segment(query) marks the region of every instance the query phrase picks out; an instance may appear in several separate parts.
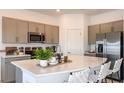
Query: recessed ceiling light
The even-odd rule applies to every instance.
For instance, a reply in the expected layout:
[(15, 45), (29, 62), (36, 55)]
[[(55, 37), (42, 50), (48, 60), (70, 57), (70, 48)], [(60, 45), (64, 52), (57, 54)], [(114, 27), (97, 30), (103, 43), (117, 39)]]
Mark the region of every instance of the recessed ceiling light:
[(56, 12), (60, 12), (60, 9), (57, 9)]

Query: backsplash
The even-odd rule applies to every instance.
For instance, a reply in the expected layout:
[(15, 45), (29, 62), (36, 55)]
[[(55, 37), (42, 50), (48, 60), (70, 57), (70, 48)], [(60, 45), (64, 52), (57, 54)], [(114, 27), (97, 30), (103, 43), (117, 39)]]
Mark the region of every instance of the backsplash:
[(54, 46), (55, 45), (59, 45), (57, 44), (46, 44), (34, 43), (29, 43), (27, 44), (1, 44), (0, 46), (0, 50), (5, 50), (5, 47), (18, 47), (16, 48), (21, 47), (43, 47), (41, 48), (45, 49), (45, 47)]

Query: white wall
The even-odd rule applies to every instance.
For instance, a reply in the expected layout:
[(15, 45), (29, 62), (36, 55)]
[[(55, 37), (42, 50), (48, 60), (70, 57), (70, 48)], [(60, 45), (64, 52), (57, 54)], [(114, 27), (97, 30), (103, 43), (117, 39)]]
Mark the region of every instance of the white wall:
[(102, 23), (106, 23), (109, 22), (123, 19), (123, 10), (115, 10), (113, 11), (101, 14), (95, 16), (91, 16), (90, 21), (91, 19), (90, 25), (98, 24)]
[(17, 9), (11, 10), (13, 9), (7, 10), (1, 9), (0, 12), (0, 51), (2, 48), (3, 50), (5, 46), (42, 46), (40, 45), (45, 46), (42, 44), (27, 44), (29, 45), (25, 44), (3, 44), (2, 41), (2, 16), (10, 17), (29, 21), (39, 22), (47, 24), (55, 25), (59, 25), (59, 17), (54, 17), (45, 15), (35, 12), (34, 12), (27, 10), (21, 10)]
[[(84, 52), (88, 47), (88, 46), (87, 42), (88, 44), (87, 35), (88, 28), (87, 28), (89, 23), (88, 18), (89, 20), (88, 16), (87, 16), (83, 14), (65, 14), (61, 16), (60, 21), (60, 43), (62, 50), (62, 51), (67, 52), (66, 50), (67, 46), (66, 31), (66, 29), (71, 28), (77, 28), (81, 29), (81, 35), (82, 33), (81, 37), (82, 39), (80, 43), (81, 43), (82, 48), (81, 49), (82, 53), (84, 53)], [(75, 36), (74, 38), (76, 38)], [(77, 45), (78, 47), (78, 44)]]

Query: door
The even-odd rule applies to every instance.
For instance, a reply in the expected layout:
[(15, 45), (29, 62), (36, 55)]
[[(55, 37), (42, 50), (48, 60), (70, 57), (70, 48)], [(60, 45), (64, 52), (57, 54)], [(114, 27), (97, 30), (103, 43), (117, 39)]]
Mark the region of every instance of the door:
[(38, 27), (37, 23), (33, 22), (29, 22), (29, 32), (38, 32)]
[(5, 82), (8, 82), (15, 81), (15, 74), (16, 70), (15, 66), (10, 63), (11, 62), (6, 62), (5, 65)]
[(45, 25), (45, 43), (52, 43), (52, 26), (48, 25)]
[(55, 44), (59, 43), (59, 27), (55, 26), (52, 26), (52, 42)]
[(33, 22), (29, 22), (29, 32), (35, 32), (40, 33), (44, 33), (44, 24), (40, 23)]
[(103, 57), (106, 52), (106, 48), (105, 50), (106, 47), (104, 43), (105, 38), (105, 34), (103, 33), (98, 33), (100, 34), (96, 34), (96, 52), (97, 56), (102, 57)]
[(89, 26), (88, 29), (88, 43), (91, 44), (95, 44), (96, 42), (96, 34), (100, 32), (100, 30), (99, 25), (91, 25), (93, 26)]
[(20, 20), (17, 20), (17, 38), (16, 36), (17, 43), (27, 43), (28, 37), (27, 39), (28, 35), (28, 22)]
[(123, 20), (118, 20), (120, 21), (116, 21), (112, 23), (113, 27), (113, 30), (114, 32), (123, 31)]
[(119, 57), (120, 57), (120, 34), (122, 33), (118, 32), (111, 32), (113, 33), (108, 33), (106, 34), (106, 38), (107, 44), (106, 42), (107, 47), (106, 45), (107, 49), (106, 48), (107, 52), (108, 57), (110, 55), (114, 55), (111, 57), (116, 57), (114, 56)]
[(39, 33), (43, 33), (44, 34), (45, 33), (44, 28), (44, 24), (39, 23), (38, 25), (37, 23), (38, 31)]
[(112, 22), (108, 23), (105, 23), (100, 25), (100, 33), (107, 33), (112, 31)]
[(16, 20), (11, 18), (3, 17), (2, 20), (2, 39), (3, 43), (16, 43)]
[(67, 29), (67, 53), (72, 54), (81, 54), (82, 53), (81, 50), (81, 46), (82, 42), (81, 37), (81, 29)]

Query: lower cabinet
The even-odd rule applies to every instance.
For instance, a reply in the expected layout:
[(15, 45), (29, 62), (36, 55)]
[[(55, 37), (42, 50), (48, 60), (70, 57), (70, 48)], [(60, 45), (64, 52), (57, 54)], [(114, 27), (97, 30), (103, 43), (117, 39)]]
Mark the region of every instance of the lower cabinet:
[(5, 58), (1, 58), (1, 78), (2, 82), (6, 83), (9, 82), (15, 82), (16, 80), (16, 67), (12, 64), (10, 63), (13, 61), (23, 60), (30, 59), (30, 56), (26, 56), (24, 57), (19, 57)]
[(5, 62), (5, 70), (6, 74), (5, 72), (5, 77), (4, 81), (6, 82), (10, 82), (15, 80), (15, 72), (16, 70), (14, 65), (13, 65), (9, 62)]

